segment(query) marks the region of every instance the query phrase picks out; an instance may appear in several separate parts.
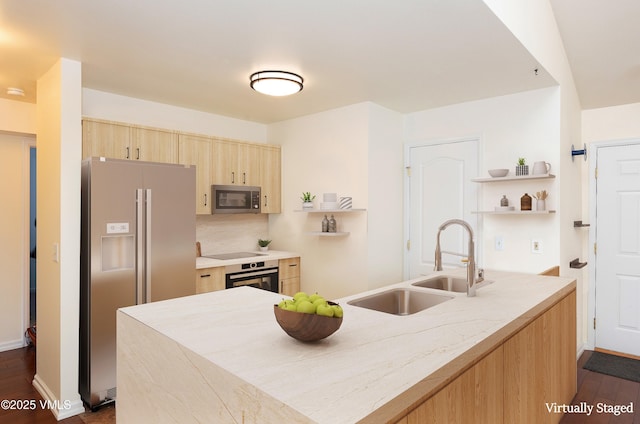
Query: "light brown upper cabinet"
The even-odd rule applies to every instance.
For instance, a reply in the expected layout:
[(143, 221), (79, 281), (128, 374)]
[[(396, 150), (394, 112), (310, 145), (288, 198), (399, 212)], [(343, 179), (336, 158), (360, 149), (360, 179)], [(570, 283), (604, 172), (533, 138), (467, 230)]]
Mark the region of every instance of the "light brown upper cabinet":
[(280, 146), (266, 145), (264, 147), (260, 146), (260, 181), (262, 201), (261, 209), (262, 213), (281, 213), (281, 150)]
[(210, 138), (181, 134), (179, 135), (178, 150), (179, 163), (187, 165), (195, 165), (196, 169), (196, 214), (211, 214), (211, 148), (212, 142)]
[(252, 144), (223, 140), (214, 139), (213, 144), (213, 154), (212, 158), (213, 166), (213, 183), (224, 185), (242, 185), (255, 186), (260, 185), (259, 150), (258, 146)]
[(83, 123), (83, 158), (94, 156), (101, 156), (111, 158), (170, 163), (178, 163), (178, 137), (176, 132), (131, 126), (109, 122), (85, 119)]

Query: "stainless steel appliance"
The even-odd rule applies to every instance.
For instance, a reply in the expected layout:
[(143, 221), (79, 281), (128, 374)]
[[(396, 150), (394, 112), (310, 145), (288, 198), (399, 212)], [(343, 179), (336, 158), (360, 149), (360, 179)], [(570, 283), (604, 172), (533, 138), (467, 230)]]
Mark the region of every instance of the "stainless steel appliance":
[(211, 210), (213, 214), (250, 213), (261, 213), (261, 188), (256, 186), (219, 185), (212, 185), (211, 189), (213, 202)]
[(258, 258), (266, 254), (251, 252), (233, 252), (213, 255), (204, 255), (203, 257), (220, 260), (227, 260), (247, 258), (256, 258), (256, 261), (247, 263), (230, 265), (225, 266), (226, 289), (243, 286), (250, 286), (274, 292), (279, 292), (279, 278), (278, 270), (279, 262), (277, 259), (273, 260), (259, 260)]
[(269, 260), (233, 265), (225, 266), (226, 282), (226, 289), (243, 286), (249, 286), (278, 293), (279, 292), (278, 275), (278, 260)]
[(114, 400), (116, 396), (116, 310), (121, 307), (195, 294), (195, 254), (193, 248), (195, 241), (195, 168), (178, 165), (98, 158), (91, 158), (82, 162), (81, 277), (80, 300), (80, 354), (79, 389), (83, 401), (92, 409)]

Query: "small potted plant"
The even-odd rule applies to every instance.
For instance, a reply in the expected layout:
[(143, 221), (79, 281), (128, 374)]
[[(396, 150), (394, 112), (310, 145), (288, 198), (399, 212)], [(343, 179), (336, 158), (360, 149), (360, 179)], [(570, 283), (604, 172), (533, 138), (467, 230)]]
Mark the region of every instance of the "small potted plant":
[(259, 246), (261, 251), (268, 251), (269, 247), (268, 247), (272, 240), (266, 239), (260, 239), (258, 240), (258, 244)]
[(309, 192), (303, 192), (301, 198), (303, 202), (303, 209), (313, 209), (313, 200), (315, 199), (315, 195), (313, 195)]
[(529, 173), (528, 165), (525, 164), (525, 158), (520, 157), (518, 160), (516, 168), (516, 176), (526, 175), (530, 174)]

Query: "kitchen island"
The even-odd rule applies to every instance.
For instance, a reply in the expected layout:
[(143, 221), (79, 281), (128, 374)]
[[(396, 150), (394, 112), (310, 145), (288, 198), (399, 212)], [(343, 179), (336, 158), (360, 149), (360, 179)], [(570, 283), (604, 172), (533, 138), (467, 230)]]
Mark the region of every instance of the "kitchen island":
[(453, 299), (409, 316), (398, 316), (349, 305), (347, 301), (395, 287), (406, 287), (420, 278), (337, 300), (344, 308), (343, 325), (335, 334), (319, 342), (307, 344), (296, 341), (284, 333), (275, 321), (273, 307), (283, 296), (271, 292), (245, 287), (120, 309), (118, 315), (117, 420), (119, 424), (175, 422), (186, 423), (299, 423), (524, 422), (558, 422), (562, 415), (549, 413), (544, 403), (570, 404), (576, 389), (576, 347), (575, 280), (510, 272), (487, 271), (484, 278), (495, 281), (479, 289), (475, 298), (453, 293)]

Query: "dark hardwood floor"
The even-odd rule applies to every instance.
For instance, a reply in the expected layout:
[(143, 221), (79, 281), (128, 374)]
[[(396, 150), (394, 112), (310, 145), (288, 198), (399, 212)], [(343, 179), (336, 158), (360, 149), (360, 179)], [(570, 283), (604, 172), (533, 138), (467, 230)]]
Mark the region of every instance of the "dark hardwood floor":
[[(578, 391), (571, 404), (578, 406), (583, 402), (587, 405), (594, 406), (593, 412), (588, 416), (582, 413), (578, 414), (565, 414), (560, 424), (592, 424), (619, 423), (640, 424), (640, 383), (590, 371), (582, 368), (591, 355), (593, 351), (585, 351), (581, 356), (578, 362), (577, 375), (577, 383)], [(626, 405), (633, 404), (634, 414), (627, 413), (616, 416), (612, 413), (597, 413), (595, 408), (599, 403), (610, 405)]]
[[(0, 424), (111, 424), (115, 423), (115, 411), (113, 406), (106, 407), (95, 413), (88, 412), (80, 415), (57, 421), (51, 411), (41, 407), (42, 398), (32, 385), (33, 378), (35, 374), (35, 348), (30, 346), (0, 353), (0, 401), (15, 401), (11, 406), (15, 407), (19, 401), (26, 401), (27, 409), (8, 409), (4, 403), (0, 410)], [(35, 409), (30, 408), (34, 405)]]
[[(35, 373), (35, 347), (26, 347), (0, 353), (0, 400), (34, 400), (39, 404), (35, 410), (9, 410), (0, 407), (0, 424), (111, 424), (115, 423), (115, 406), (105, 407), (94, 413), (89, 412), (57, 422), (50, 410), (40, 408), (39, 401), (43, 399), (31, 384)], [(565, 414), (560, 424), (590, 424), (619, 423), (640, 424), (640, 383), (593, 372), (582, 368), (592, 351), (586, 351), (577, 363), (578, 391), (571, 405), (579, 405), (585, 401), (587, 406), (602, 403), (612, 405), (626, 405), (633, 404), (635, 414), (623, 414), (619, 415), (598, 413), (594, 410), (590, 417), (583, 414)]]

